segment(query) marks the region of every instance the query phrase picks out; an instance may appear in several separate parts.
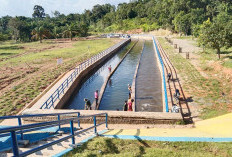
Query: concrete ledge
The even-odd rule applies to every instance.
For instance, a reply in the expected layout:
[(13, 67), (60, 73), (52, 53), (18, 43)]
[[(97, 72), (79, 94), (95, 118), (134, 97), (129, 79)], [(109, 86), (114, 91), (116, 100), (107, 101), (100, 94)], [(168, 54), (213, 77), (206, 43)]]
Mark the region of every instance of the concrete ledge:
[[(108, 123), (111, 124), (174, 124), (183, 120), (181, 114), (179, 113), (173, 113), (153, 112), (136, 112), (122, 111), (94, 110), (57, 110), (59, 109), (53, 110), (43, 110), (39, 109), (39, 110), (28, 109), (23, 112), (23, 114), (38, 114), (55, 113), (59, 113), (70, 112), (68, 113), (75, 112), (80, 112), (81, 116), (92, 115), (92, 114), (107, 113), (108, 115)], [(32, 118), (26, 120), (28, 121), (32, 121), (39, 122), (51, 120), (57, 120), (57, 117), (44, 117), (42, 118)], [(85, 119), (81, 119), (81, 123), (93, 123), (93, 119), (92, 118), (89, 118)], [(105, 120), (105, 115), (97, 117), (97, 123), (104, 122)], [(62, 116), (63, 117), (67, 118), (71, 116)], [(74, 114), (75, 117), (78, 114)]]
[(139, 58), (135, 71), (132, 84), (131, 89), (132, 87), (131, 99), (134, 99), (134, 106), (133, 104), (132, 108), (135, 113), (136, 109), (136, 83), (137, 75), (140, 64), (140, 62), (144, 48), (145, 41), (144, 40), (143, 46), (141, 50), (140, 58)]

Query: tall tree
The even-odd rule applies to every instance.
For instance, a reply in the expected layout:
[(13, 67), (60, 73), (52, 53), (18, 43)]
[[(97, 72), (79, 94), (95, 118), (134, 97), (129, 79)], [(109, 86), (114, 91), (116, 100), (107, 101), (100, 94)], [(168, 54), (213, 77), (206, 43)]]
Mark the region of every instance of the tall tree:
[(35, 5), (33, 11), (34, 9), (33, 15), (32, 13), (32, 17), (37, 18), (44, 18), (45, 16), (45, 11), (43, 7), (38, 5)]
[(200, 32), (199, 41), (200, 44), (210, 47), (217, 50), (218, 57), (220, 60), (221, 48), (226, 47), (228, 47), (227, 48), (232, 46), (232, 32), (231, 34), (232, 28), (232, 21), (231, 16), (230, 16), (225, 13), (220, 13), (217, 17), (215, 17), (211, 23), (210, 19), (209, 19), (202, 24)]

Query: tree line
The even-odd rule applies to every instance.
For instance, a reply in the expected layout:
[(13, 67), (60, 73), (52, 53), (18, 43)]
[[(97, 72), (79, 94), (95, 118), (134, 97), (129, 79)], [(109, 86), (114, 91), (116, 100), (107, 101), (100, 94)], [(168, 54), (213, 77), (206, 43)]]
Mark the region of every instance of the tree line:
[(68, 37), (71, 39), (75, 36), (84, 36), (88, 35), (88, 32), (110, 32), (125, 31), (135, 29), (141, 29), (146, 32), (162, 28), (167, 29), (173, 32), (188, 35), (193, 35), (200, 38), (203, 46), (210, 46), (216, 49), (219, 54), (222, 47), (231, 47), (232, 17), (232, 0), (132, 0), (128, 3), (120, 3), (117, 7), (110, 4), (96, 5), (90, 10), (86, 10), (81, 14), (76, 13), (67, 15), (62, 14), (58, 11), (54, 11), (51, 16), (45, 13), (45, 10), (39, 5), (34, 6), (34, 11), (31, 18), (22, 16), (13, 17), (7, 16), (0, 18), (0, 40), (13, 39), (22, 41), (41, 40), (44, 38), (59, 38)]

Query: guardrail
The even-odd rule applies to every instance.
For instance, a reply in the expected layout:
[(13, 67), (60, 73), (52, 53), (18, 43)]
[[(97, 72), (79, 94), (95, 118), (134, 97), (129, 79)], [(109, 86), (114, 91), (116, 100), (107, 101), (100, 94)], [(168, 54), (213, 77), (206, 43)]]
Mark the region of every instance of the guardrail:
[[(22, 126), (23, 125), (22, 123), (22, 119), (25, 118), (39, 117), (52, 116), (57, 116), (57, 120), (60, 120), (61, 115), (70, 115), (77, 114), (77, 117), (80, 117), (80, 112), (68, 112), (66, 113), (62, 113), (46, 114), (36, 114), (26, 115), (10, 116), (4, 116), (0, 117), (0, 120), (13, 119), (17, 119), (18, 121), (18, 126)], [(20, 134), (20, 139), (23, 140), (23, 133), (31, 131), (35, 131), (32, 129), (27, 129), (29, 130), (20, 131), (16, 132), (16, 134)], [(7, 134), (0, 134), (0, 137), (3, 137), (11, 135), (8, 133), (9, 134), (5, 133)], [(59, 126), (59, 131), (61, 127), (60, 125), (59, 125), (52, 125), (55, 126)], [(80, 123), (78, 120), (78, 127), (80, 127)], [(44, 128), (40, 128), (40, 129), (44, 129), (49, 127), (43, 127)], [(50, 127), (52, 126), (48, 126)]]
[[(52, 121), (40, 123), (31, 124), (27, 125), (16, 126), (8, 127), (1, 129), (0, 130), (0, 135), (3, 134), (8, 134), (10, 133), (12, 145), (12, 148), (14, 157), (18, 157), (25, 156), (32, 154), (36, 152), (44, 149), (56, 144), (64, 141), (71, 138), (72, 140), (72, 144), (75, 145), (75, 136), (87, 131), (91, 129), (94, 129), (94, 133), (97, 134), (97, 127), (101, 125), (106, 124), (106, 128), (108, 128), (107, 120), (108, 116), (107, 113), (100, 113), (102, 114), (97, 114), (86, 116), (79, 116), (75, 118), (71, 118), (62, 120)], [(68, 135), (57, 140), (55, 140), (49, 143), (44, 144), (27, 151), (23, 152), (19, 152), (17, 138), (16, 134), (20, 131), (25, 131), (27, 132), (29, 130), (40, 130), (41, 128), (50, 127), (56, 125), (62, 125), (70, 123), (70, 135)], [(80, 124), (79, 121), (80, 119), (89, 118), (89, 117), (93, 117), (94, 123), (94, 125), (86, 129), (79, 131), (75, 132), (74, 129), (74, 121), (78, 121), (78, 125)], [(101, 115), (105, 115), (105, 122), (103, 122), (99, 124), (96, 123), (96, 117)], [(17, 118), (17, 116), (12, 116), (13, 118)], [(27, 116), (33, 117), (33, 115), (29, 115)], [(54, 115), (52, 114), (46, 114), (49, 115)], [(1, 119), (5, 119), (1, 117), (0, 117)], [(72, 114), (74, 113), (69, 113)]]
[(114, 50), (129, 40), (130, 39), (126, 39), (105, 50), (98, 54), (93, 56), (89, 59), (79, 64), (77, 68), (75, 68), (74, 72), (56, 89), (54, 93), (52, 93), (50, 97), (46, 100), (40, 108), (41, 109), (50, 109), (52, 106), (54, 109), (54, 102), (59, 99), (62, 94), (64, 94), (64, 90), (69, 87), (69, 85), (73, 83), (73, 81), (77, 78), (78, 74), (79, 74), (91, 65), (98, 61), (100, 59)]
[(158, 55), (159, 61), (161, 65), (162, 71), (162, 75), (163, 79), (161, 80), (163, 80), (164, 96), (165, 104), (165, 108), (166, 112), (169, 112), (168, 103), (167, 93), (166, 86), (166, 81), (165, 77), (164, 66), (163, 61), (158, 48), (154, 37), (152, 37), (154, 46), (155, 46), (156, 51)]

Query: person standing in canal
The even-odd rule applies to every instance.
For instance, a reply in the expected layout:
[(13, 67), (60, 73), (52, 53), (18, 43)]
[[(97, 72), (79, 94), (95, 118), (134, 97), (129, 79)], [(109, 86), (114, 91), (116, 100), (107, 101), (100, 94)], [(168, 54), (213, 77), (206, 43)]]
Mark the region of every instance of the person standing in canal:
[(129, 100), (131, 97), (132, 89), (130, 85), (131, 84), (128, 84), (129, 96)]
[(110, 73), (112, 68), (111, 67), (111, 64), (108, 68), (108, 69)]
[(91, 110), (92, 108), (91, 109), (91, 104), (90, 100), (89, 100), (85, 98), (84, 100), (85, 102), (85, 110)]
[(125, 99), (124, 108), (123, 106), (123, 111), (127, 111), (128, 109), (128, 105), (126, 100)]
[(96, 107), (98, 105), (98, 101), (99, 95), (98, 94), (98, 90), (96, 90), (94, 94), (96, 103)]
[(134, 100), (133, 99), (129, 99), (128, 102), (128, 111), (133, 111), (132, 107)]

